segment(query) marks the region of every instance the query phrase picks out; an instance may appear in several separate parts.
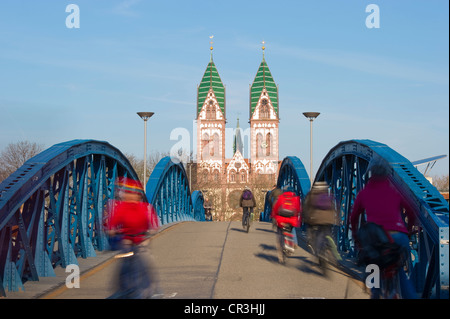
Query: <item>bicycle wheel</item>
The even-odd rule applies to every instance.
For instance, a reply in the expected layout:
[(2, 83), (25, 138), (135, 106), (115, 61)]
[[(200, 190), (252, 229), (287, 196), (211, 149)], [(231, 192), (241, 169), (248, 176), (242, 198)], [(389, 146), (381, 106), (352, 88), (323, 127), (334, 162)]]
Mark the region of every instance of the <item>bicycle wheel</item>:
[(284, 265), (286, 262), (286, 255), (284, 251), (284, 237), (282, 231), (278, 226), (277, 228), (277, 235), (276, 242), (278, 259), (279, 263)]
[(386, 278), (383, 274), (382, 277), (383, 277), (381, 281), (381, 294), (384, 299), (402, 299), (401, 291), (400, 280), (398, 273), (393, 276), (388, 278)]
[(242, 219), (242, 226), (244, 230), (246, 229), (247, 225), (247, 213), (248, 212), (244, 211)]
[(249, 215), (251, 214), (247, 214), (246, 227), (246, 232), (248, 233), (250, 229), (251, 220)]

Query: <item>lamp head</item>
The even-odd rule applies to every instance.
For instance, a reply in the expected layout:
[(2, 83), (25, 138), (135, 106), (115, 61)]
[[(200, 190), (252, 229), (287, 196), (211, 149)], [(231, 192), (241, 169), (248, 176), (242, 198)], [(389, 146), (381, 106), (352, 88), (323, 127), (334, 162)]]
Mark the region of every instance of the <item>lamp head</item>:
[(154, 112), (137, 112), (138, 115), (145, 121), (147, 121), (150, 117), (154, 115)]
[(319, 116), (321, 114), (318, 112), (304, 112), (303, 115), (308, 118), (308, 119), (312, 121), (313, 120)]

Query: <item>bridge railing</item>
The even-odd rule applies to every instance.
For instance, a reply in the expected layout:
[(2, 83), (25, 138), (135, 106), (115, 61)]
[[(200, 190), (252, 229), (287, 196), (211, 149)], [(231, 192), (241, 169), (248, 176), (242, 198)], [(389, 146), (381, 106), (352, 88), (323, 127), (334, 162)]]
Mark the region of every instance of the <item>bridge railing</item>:
[[(96, 256), (95, 250), (101, 251), (110, 248), (104, 232), (105, 208), (109, 200), (114, 198), (116, 178), (123, 176), (138, 180), (137, 174), (125, 156), (116, 148), (106, 142), (91, 140), (74, 140), (54, 145), (32, 158), (0, 184), (0, 296), (5, 296), (7, 291), (18, 291), (24, 288), (23, 284), (27, 281), (37, 281), (40, 277), (55, 276), (54, 268), (58, 266), (65, 267), (71, 264), (78, 264), (77, 257), (86, 258)], [(203, 195), (197, 191), (191, 195), (183, 166), (164, 158), (155, 168), (147, 186), (147, 200), (154, 205), (163, 224), (183, 220), (204, 220)]]
[(449, 280), (448, 255), (448, 225), (449, 205), (433, 185), (405, 158), (384, 144), (368, 140), (351, 140), (342, 142), (331, 149), (324, 159), (315, 177), (315, 181), (326, 181), (335, 198), (340, 221), (336, 236), (339, 250), (349, 256), (355, 256), (355, 250), (349, 222), (349, 218), (353, 204), (357, 194), (364, 186), (367, 181), (366, 171), (371, 161), (382, 159), (388, 163), (391, 179), (403, 196), (411, 202), (417, 213), (417, 217), (420, 222), (421, 231), (412, 238), (411, 244), (414, 262), (414, 267), (408, 272), (415, 285), (417, 292), (421, 292), (423, 297), (428, 298), (432, 293), (440, 298), (442, 289), (448, 290)]
[(172, 160), (169, 155), (160, 160), (154, 169), (147, 183), (147, 199), (155, 208), (162, 224), (185, 220), (205, 221), (204, 199), (201, 191), (196, 191), (191, 194), (188, 178), (184, 168), (181, 162)]
[(114, 182), (117, 176), (128, 176), (137, 180), (137, 176), (128, 160), (120, 151), (106, 142), (90, 140), (75, 140), (55, 145), (32, 158), (0, 184), (0, 295), (5, 295), (5, 290), (16, 291), (23, 289), (23, 282), (29, 280), (37, 280), (42, 276), (55, 276), (53, 268), (57, 266), (65, 267), (70, 264), (77, 264), (77, 257), (85, 257), (95, 256), (95, 250), (107, 249), (107, 241), (103, 231), (103, 208), (114, 193)]
[[(388, 163), (392, 181), (405, 198), (409, 200), (415, 209), (420, 225), (420, 231), (411, 240), (413, 267), (408, 274), (414, 283), (417, 292), (422, 294), (423, 299), (433, 295), (439, 298), (448, 294), (449, 278), (449, 256), (448, 243), (449, 239), (448, 228), (449, 205), (433, 185), (405, 158), (384, 144), (368, 140), (351, 140), (339, 143), (328, 152), (316, 174), (315, 181), (324, 181), (328, 183), (330, 192), (334, 195), (339, 222), (335, 229), (335, 235), (340, 253), (352, 259), (356, 254), (349, 219), (352, 207), (357, 194), (363, 188), (367, 181), (366, 172), (370, 162), (382, 159)], [(295, 188), (304, 202), (304, 198), (310, 189), (309, 179), (304, 167), (300, 160), (294, 157), (287, 157), (282, 162), (277, 183), (277, 187), (281, 188), (287, 185)], [(264, 214), (261, 220), (269, 222), (271, 210), (270, 191), (266, 195)], [(443, 289), (448, 292), (442, 294)]]

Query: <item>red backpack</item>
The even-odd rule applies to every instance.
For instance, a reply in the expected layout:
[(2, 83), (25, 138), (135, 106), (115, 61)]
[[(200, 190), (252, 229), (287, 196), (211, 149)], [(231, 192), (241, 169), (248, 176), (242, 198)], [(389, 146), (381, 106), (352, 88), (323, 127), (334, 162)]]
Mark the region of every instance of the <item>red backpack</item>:
[(299, 202), (299, 198), (292, 193), (285, 193), (279, 196), (280, 205), (278, 211), (278, 215), (284, 217), (292, 217), (297, 216), (300, 211)]

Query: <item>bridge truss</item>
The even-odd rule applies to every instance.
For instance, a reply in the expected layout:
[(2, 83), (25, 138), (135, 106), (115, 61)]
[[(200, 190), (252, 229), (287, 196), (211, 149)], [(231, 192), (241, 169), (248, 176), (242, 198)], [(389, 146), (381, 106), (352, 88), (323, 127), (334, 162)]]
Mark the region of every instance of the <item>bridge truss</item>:
[(439, 297), (443, 288), (448, 291), (449, 279), (448, 261), (449, 257), (448, 244), (449, 236), (448, 231), (449, 205), (433, 185), (405, 158), (384, 144), (368, 140), (352, 140), (339, 143), (331, 149), (324, 159), (315, 177), (315, 181), (326, 181), (335, 197), (339, 220), (337, 231), (337, 241), (339, 250), (351, 256), (355, 254), (354, 245), (349, 224), (349, 218), (353, 204), (357, 194), (364, 186), (367, 180), (366, 171), (371, 161), (382, 159), (388, 163), (391, 179), (403, 196), (411, 202), (417, 213), (417, 217), (420, 222), (420, 232), (412, 239), (413, 268), (408, 272), (415, 284), (416, 290), (422, 293), (422, 297), (427, 298), (433, 293)]
[(147, 200), (152, 203), (156, 210), (160, 219), (163, 224), (180, 221), (189, 220), (205, 221), (205, 212), (203, 204), (204, 202), (203, 194), (199, 191), (194, 191), (191, 197), (191, 192), (189, 186), (189, 182), (184, 168), (181, 162), (173, 160), (168, 156), (160, 160), (154, 169), (147, 183)]
[[(70, 264), (78, 264), (77, 259), (96, 256), (95, 250), (101, 251), (109, 248), (103, 227), (105, 210), (108, 200), (114, 198), (114, 183), (117, 177), (123, 176), (138, 180), (137, 174), (125, 156), (116, 148), (106, 142), (91, 140), (75, 140), (54, 145), (32, 158), (0, 184), (0, 296), (6, 295), (6, 291), (17, 291), (24, 288), (23, 283), (28, 280), (37, 281), (40, 277), (55, 276), (54, 268), (58, 266), (65, 267)], [(180, 220), (204, 220), (203, 197), (201, 193), (190, 194), (185, 172), (181, 164), (176, 164), (166, 158), (157, 165), (148, 185), (147, 199), (156, 207), (162, 224)]]
[[(303, 164), (299, 158), (295, 156), (288, 156), (282, 161), (279, 172), (277, 182), (277, 188), (283, 189), (287, 187), (293, 188), (300, 197), (302, 202), (304, 201), (306, 195), (309, 191), (311, 186), (310, 180), (308, 175)], [(269, 202), (270, 191), (266, 193), (265, 199), (264, 212), (259, 219), (262, 221), (269, 221), (272, 207), (270, 201)]]

